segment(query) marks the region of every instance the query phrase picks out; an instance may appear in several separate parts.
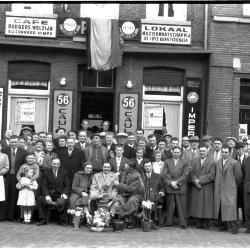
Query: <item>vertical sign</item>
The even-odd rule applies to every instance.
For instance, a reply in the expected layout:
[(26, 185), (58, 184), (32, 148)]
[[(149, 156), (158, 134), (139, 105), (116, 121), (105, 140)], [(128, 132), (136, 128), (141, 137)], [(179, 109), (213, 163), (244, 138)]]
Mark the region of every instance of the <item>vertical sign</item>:
[(200, 136), (201, 110), (201, 82), (202, 82), (200, 78), (187, 78), (186, 85), (186, 94), (184, 102), (185, 107), (184, 111), (183, 124), (183, 135), (186, 136)]
[(2, 133), (1, 135), (2, 129), (2, 124), (3, 110), (3, 88), (0, 88), (0, 138), (2, 138)]
[(73, 95), (73, 91), (65, 90), (54, 90), (54, 104), (53, 123), (53, 132), (54, 132), (59, 128), (63, 128), (67, 131), (71, 130), (72, 116), (72, 107)]
[(138, 94), (134, 94), (128, 93), (130, 94), (122, 93), (120, 94), (119, 109), (119, 132), (124, 132), (126, 133), (135, 131), (137, 127), (138, 115)]

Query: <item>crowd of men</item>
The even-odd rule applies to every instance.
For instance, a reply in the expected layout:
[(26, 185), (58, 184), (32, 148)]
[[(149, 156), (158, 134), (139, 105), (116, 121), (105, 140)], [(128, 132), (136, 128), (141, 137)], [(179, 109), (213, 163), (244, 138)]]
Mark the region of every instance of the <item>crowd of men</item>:
[[(37, 178), (38, 186), (36, 197), (39, 207), (39, 225), (45, 224), (48, 217), (48, 211), (46, 207), (49, 203), (53, 204), (52, 194), (47, 193), (50, 186), (56, 185), (57, 196), (61, 198), (58, 203), (59, 217), (65, 219), (65, 214), (69, 204), (68, 200), (71, 192), (72, 184), (75, 175), (82, 170), (84, 164), (91, 163), (93, 174), (99, 174), (108, 171), (120, 174), (113, 184), (119, 194), (129, 190), (141, 195), (136, 201), (138, 206), (132, 201), (129, 206), (130, 216), (130, 228), (134, 228), (136, 218), (141, 218), (141, 202), (146, 199), (155, 203), (152, 215), (152, 220), (159, 223), (154, 223), (154, 228), (157, 229), (156, 224), (171, 227), (174, 222), (173, 218), (177, 216), (180, 226), (184, 229), (188, 228), (190, 221), (194, 222), (197, 228), (209, 229), (212, 225), (218, 227), (219, 230), (228, 230), (235, 235), (239, 230), (239, 217), (246, 228), (246, 233), (250, 233), (250, 156), (250, 146), (244, 141), (238, 141), (233, 137), (229, 137), (224, 141), (220, 138), (214, 138), (210, 135), (185, 137), (181, 141), (167, 132), (161, 135), (151, 134), (145, 138), (143, 129), (139, 128), (133, 133), (119, 133), (115, 135), (110, 129), (110, 123), (106, 121), (97, 133), (92, 133), (88, 128), (88, 120), (84, 119), (81, 124), (81, 129), (77, 132), (72, 130), (67, 132), (62, 128), (57, 128), (55, 139), (52, 133), (45, 132), (33, 133), (29, 127), (23, 127), (19, 136), (13, 134), (11, 130), (7, 130), (1, 142), (2, 152), (8, 155), (9, 163), (9, 169), (0, 166), (0, 175), (4, 175), (5, 183), (5, 201), (0, 203), (0, 220), (16, 220), (22, 218), (17, 202), (18, 191), (16, 187), (18, 174), (22, 165), (27, 162), (27, 155), (33, 155), (35, 160), (34, 168), (40, 176)], [(60, 180), (51, 178), (45, 172), (50, 169), (56, 170), (55, 176), (62, 175)], [(163, 221), (159, 221), (156, 211), (157, 205), (162, 205)], [(143, 195), (141, 189), (136, 184), (143, 186)], [(66, 225), (61, 219), (59, 224)], [(130, 184), (134, 179), (138, 180)]]

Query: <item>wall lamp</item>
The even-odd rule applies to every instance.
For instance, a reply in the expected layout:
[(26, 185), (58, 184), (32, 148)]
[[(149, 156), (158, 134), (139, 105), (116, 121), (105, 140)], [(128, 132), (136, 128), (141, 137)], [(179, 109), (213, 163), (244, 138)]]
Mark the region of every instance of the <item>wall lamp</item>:
[(66, 79), (67, 78), (63, 77), (59, 80), (61, 81), (59, 82), (61, 86), (65, 86), (66, 84)]
[(129, 90), (130, 89), (133, 87), (132, 81), (128, 80), (126, 86)]

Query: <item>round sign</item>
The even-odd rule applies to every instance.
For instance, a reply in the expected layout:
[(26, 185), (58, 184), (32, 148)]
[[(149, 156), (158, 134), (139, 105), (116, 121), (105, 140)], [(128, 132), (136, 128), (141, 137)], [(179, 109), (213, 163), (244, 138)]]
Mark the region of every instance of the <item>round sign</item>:
[(188, 102), (193, 104), (197, 103), (199, 99), (199, 95), (195, 92), (190, 92), (187, 94), (187, 98)]
[(76, 21), (74, 20), (75, 19), (69, 18), (65, 20), (63, 24), (64, 29), (69, 32), (74, 31), (76, 29), (77, 25)]
[(123, 33), (127, 35), (132, 35), (130, 34), (134, 33), (135, 29), (135, 25), (131, 22), (127, 21), (129, 22), (125, 22), (123, 23), (121, 28), (122, 28)]
[(134, 98), (130, 96), (127, 96), (123, 98), (122, 102), (122, 106), (127, 109), (131, 109), (135, 107), (135, 100)]
[(70, 102), (70, 98), (68, 94), (64, 93), (60, 93), (59, 95), (58, 93), (56, 100), (58, 105), (63, 106), (67, 106)]

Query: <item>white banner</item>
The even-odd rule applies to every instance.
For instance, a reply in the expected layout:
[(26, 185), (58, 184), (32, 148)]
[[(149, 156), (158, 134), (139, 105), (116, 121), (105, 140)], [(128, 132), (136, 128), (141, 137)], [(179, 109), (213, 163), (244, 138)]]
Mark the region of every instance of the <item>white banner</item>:
[(160, 24), (142, 24), (141, 27), (141, 42), (146, 43), (170, 44), (172, 44), (191, 45), (191, 27), (185, 26), (164, 25)]
[(3, 88), (0, 88), (0, 138), (2, 138), (1, 131), (2, 133), (2, 124), (3, 110)]
[(18, 124), (34, 124), (35, 122), (35, 99), (17, 99), (16, 102), (16, 120)]
[(5, 28), (5, 35), (16, 36), (40, 37), (53, 38), (57, 37), (56, 36), (56, 19), (37, 18), (25, 17), (18, 17), (8, 16), (6, 17)]

